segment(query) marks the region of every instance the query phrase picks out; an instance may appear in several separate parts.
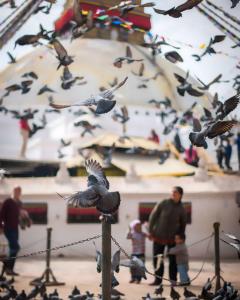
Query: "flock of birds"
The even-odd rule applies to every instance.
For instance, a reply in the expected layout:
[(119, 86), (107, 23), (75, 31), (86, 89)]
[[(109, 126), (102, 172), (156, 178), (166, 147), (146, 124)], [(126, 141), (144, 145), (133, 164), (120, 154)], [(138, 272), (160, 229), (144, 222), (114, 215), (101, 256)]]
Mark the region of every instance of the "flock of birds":
[[(203, 116), (199, 119), (196, 118), (193, 111), (196, 105), (192, 105), (188, 110), (181, 115), (172, 108), (168, 100), (149, 100), (149, 103), (161, 108), (158, 114), (164, 126), (163, 134), (169, 134), (179, 123), (180, 125), (187, 124), (193, 127), (193, 132), (190, 133), (189, 138), (192, 144), (198, 147), (202, 147), (207, 148), (207, 138), (213, 139), (218, 137), (227, 133), (235, 126), (239, 124), (237, 120), (229, 120), (228, 115), (235, 110), (239, 103), (239, 90), (236, 95), (228, 99), (223, 103), (217, 100), (213, 108), (214, 114), (209, 115), (209, 110), (203, 109)], [(41, 45), (44, 41), (48, 43), (45, 46), (55, 50), (57, 61), (58, 59), (58, 69), (63, 67), (63, 72), (61, 78), (61, 87), (64, 89), (69, 89), (76, 85), (88, 84), (84, 77), (72, 74), (69, 67), (74, 61), (74, 57), (69, 54), (58, 38), (55, 31), (47, 31), (41, 24), (38, 34), (31, 34), (23, 35), (15, 41), (15, 46), (34, 45)], [(83, 99), (71, 104), (59, 104), (54, 100), (52, 96), (49, 96), (49, 104), (52, 110), (48, 109), (44, 112), (55, 112), (59, 110), (74, 107), (89, 107), (93, 112), (95, 116), (108, 113), (114, 108), (117, 102), (115, 98), (115, 92), (127, 83), (128, 77), (125, 77), (120, 83), (116, 77), (109, 84), (111, 88), (100, 87), (100, 92), (94, 95), (90, 95), (88, 99)], [(165, 11), (155, 8), (155, 4), (151, 2), (144, 4), (137, 4), (133, 1), (122, 1), (117, 5), (101, 11), (97, 14), (105, 14), (109, 11), (119, 11), (122, 19), (129, 12), (138, 7), (153, 7), (154, 11), (159, 14), (168, 15), (175, 18), (181, 17), (183, 12), (194, 7), (202, 2), (202, 0), (189, 0), (182, 4)], [(13, 84), (5, 88), (5, 93), (0, 100), (0, 112), (6, 113), (11, 112), (14, 118), (21, 119), (33, 119), (34, 113), (29, 109), (21, 113), (16, 111), (8, 110), (3, 104), (5, 98), (10, 96), (14, 91), (21, 91), (22, 95), (28, 93), (31, 89), (32, 84), (38, 79), (38, 75), (33, 70), (22, 75), (23, 79), (20, 83)], [(221, 73), (208, 83), (205, 83), (197, 78), (199, 86), (192, 84), (189, 78), (189, 71), (184, 77), (175, 73), (174, 75), (178, 83), (176, 87), (177, 93), (181, 96), (188, 94), (195, 97), (201, 97), (214, 84), (227, 81), (222, 79)], [(93, 12), (89, 11), (87, 15), (82, 12), (80, 4), (78, 0), (73, 0), (72, 39), (82, 37), (87, 32), (92, 29), (97, 21)], [(126, 64), (140, 63), (138, 72), (132, 71), (133, 75), (139, 78), (140, 82), (137, 88), (148, 88), (147, 83), (151, 80), (156, 80), (158, 76), (162, 76), (161, 72), (157, 72), (154, 76), (147, 78), (144, 76), (145, 66), (142, 58), (134, 57), (130, 46), (127, 46), (125, 55), (118, 57), (113, 61), (113, 65), (117, 68), (121, 68)], [(221, 42), (225, 39), (225, 35), (217, 35), (210, 39), (209, 43), (201, 54), (193, 54), (193, 57), (198, 61), (202, 60), (206, 55), (216, 54), (214, 45)], [(151, 49), (153, 57), (161, 52), (161, 46), (164, 45), (179, 49), (156, 36), (151, 38), (150, 42), (145, 42), (143, 46)], [(126, 122), (130, 119), (127, 108), (124, 106), (120, 108), (120, 112), (114, 111), (112, 117), (113, 120), (125, 126)], [(73, 124), (84, 128), (82, 136), (95, 130), (100, 125), (91, 124), (87, 121), (80, 121)], [(174, 63), (183, 61), (182, 57), (174, 50), (165, 53), (165, 58)], [(31, 132), (30, 137), (34, 135), (37, 131), (45, 128), (47, 123), (44, 113), (38, 125), (34, 123)], [(40, 11), (49, 13), (56, 0), (47, 0), (49, 6), (40, 7), (36, 13)], [(52, 88), (45, 84), (39, 90), (37, 95), (56, 92)], [(16, 59), (9, 51), (10, 63), (16, 63)], [(170, 123), (165, 124), (165, 119), (172, 114), (173, 118)], [(237, 5), (239, 1), (232, 1), (232, 8)], [(234, 84), (238, 87), (238, 76)], [(30, 110), (30, 114), (25, 112)], [(62, 156), (60, 150), (59, 157)], [(12, 0), (10, 4), (12, 7)]]

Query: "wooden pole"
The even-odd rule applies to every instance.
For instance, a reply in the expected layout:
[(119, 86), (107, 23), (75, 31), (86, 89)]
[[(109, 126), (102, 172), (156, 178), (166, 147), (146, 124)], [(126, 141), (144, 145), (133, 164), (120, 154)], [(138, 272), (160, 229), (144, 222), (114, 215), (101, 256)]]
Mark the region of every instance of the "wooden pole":
[(46, 254), (46, 282), (49, 282), (50, 264), (51, 252), (50, 248), (51, 250), (51, 236), (52, 228), (47, 228), (47, 249), (49, 249)]
[(103, 217), (102, 222), (102, 299), (105, 300), (111, 300), (111, 225), (112, 224), (108, 223), (107, 218)]
[(217, 222), (213, 224), (214, 228), (214, 235), (215, 253), (215, 273), (216, 281), (215, 292), (220, 289), (221, 285), (220, 280), (220, 255), (219, 238), (219, 231), (220, 223)]

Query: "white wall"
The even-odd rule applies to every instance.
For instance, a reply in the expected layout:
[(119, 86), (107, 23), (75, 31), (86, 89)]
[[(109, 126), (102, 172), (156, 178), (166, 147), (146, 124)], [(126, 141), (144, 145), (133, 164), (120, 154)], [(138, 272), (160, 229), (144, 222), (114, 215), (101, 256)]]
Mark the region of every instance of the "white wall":
[[(38, 250), (45, 249), (46, 245), (46, 226), (53, 227), (52, 236), (52, 246), (62, 245), (63, 244), (80, 240), (101, 233), (101, 224), (66, 224), (67, 210), (64, 202), (54, 195), (49, 196), (33, 195), (28, 195), (24, 197), (24, 202), (48, 202), (48, 225), (33, 225), (31, 228), (21, 232), (20, 237), (20, 241), (22, 249), (22, 253), (27, 253)], [(239, 235), (239, 211), (235, 199), (235, 192), (230, 193), (189, 193), (184, 196), (184, 201), (192, 201), (192, 224), (187, 226), (187, 244), (189, 245), (211, 234), (213, 230), (213, 223), (217, 221), (221, 223), (220, 231), (221, 230)], [(138, 202), (154, 202), (166, 198), (167, 194), (147, 194), (138, 195), (121, 193), (122, 201), (119, 210), (119, 223), (112, 226), (112, 234), (129, 253), (131, 252), (131, 244), (125, 237), (129, 222), (138, 217)], [(57, 252), (53, 252), (53, 256), (61, 253), (71, 256), (94, 257), (95, 251), (92, 241), (84, 244), (63, 249)], [(204, 242), (190, 248), (189, 251), (191, 257), (202, 258), (205, 254), (207, 242)], [(221, 255), (225, 258), (236, 258), (236, 251), (225, 244), (221, 243)], [(151, 258), (152, 247), (151, 242), (147, 240), (147, 256)], [(213, 241), (212, 241), (209, 254), (212, 258), (213, 252)], [(100, 249), (101, 241), (100, 239), (95, 242)], [(114, 245), (112, 249), (117, 249)], [(1, 199), (5, 198), (1, 196)]]

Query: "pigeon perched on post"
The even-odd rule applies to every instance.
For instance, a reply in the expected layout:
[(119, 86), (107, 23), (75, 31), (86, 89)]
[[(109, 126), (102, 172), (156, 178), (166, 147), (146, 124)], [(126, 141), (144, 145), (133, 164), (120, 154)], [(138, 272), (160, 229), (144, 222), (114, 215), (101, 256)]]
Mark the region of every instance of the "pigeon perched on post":
[(85, 166), (88, 173), (88, 188), (84, 191), (80, 191), (76, 193), (66, 197), (60, 196), (65, 199), (68, 203), (73, 205), (77, 207), (77, 206), (84, 207), (95, 207), (104, 214), (111, 214), (115, 212), (118, 208), (121, 200), (119, 192), (109, 192), (109, 183), (100, 164), (95, 160), (86, 160)]

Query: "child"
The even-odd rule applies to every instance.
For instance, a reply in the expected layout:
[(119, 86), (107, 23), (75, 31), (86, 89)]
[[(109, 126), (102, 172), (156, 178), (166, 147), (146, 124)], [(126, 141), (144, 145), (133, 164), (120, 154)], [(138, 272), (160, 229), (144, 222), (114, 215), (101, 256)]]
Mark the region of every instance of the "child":
[[(139, 258), (144, 262), (145, 260), (145, 239), (147, 235), (146, 233), (142, 232), (142, 226), (140, 220), (134, 220), (134, 221), (130, 223), (129, 230), (127, 234), (127, 239), (131, 239), (132, 241), (132, 257), (135, 256)], [(135, 282), (139, 284), (141, 281), (141, 277), (140, 275), (136, 273), (136, 271), (134, 267), (133, 266), (130, 270), (131, 274), (131, 278), (130, 283), (134, 283)]]
[(180, 278), (181, 285), (190, 285), (190, 280), (188, 274), (188, 268), (189, 270), (188, 263), (188, 253), (187, 248), (185, 244), (185, 234), (180, 235), (178, 234), (176, 235), (175, 236), (175, 240), (176, 246), (170, 249), (168, 253), (169, 254), (174, 255), (176, 256), (177, 268)]

